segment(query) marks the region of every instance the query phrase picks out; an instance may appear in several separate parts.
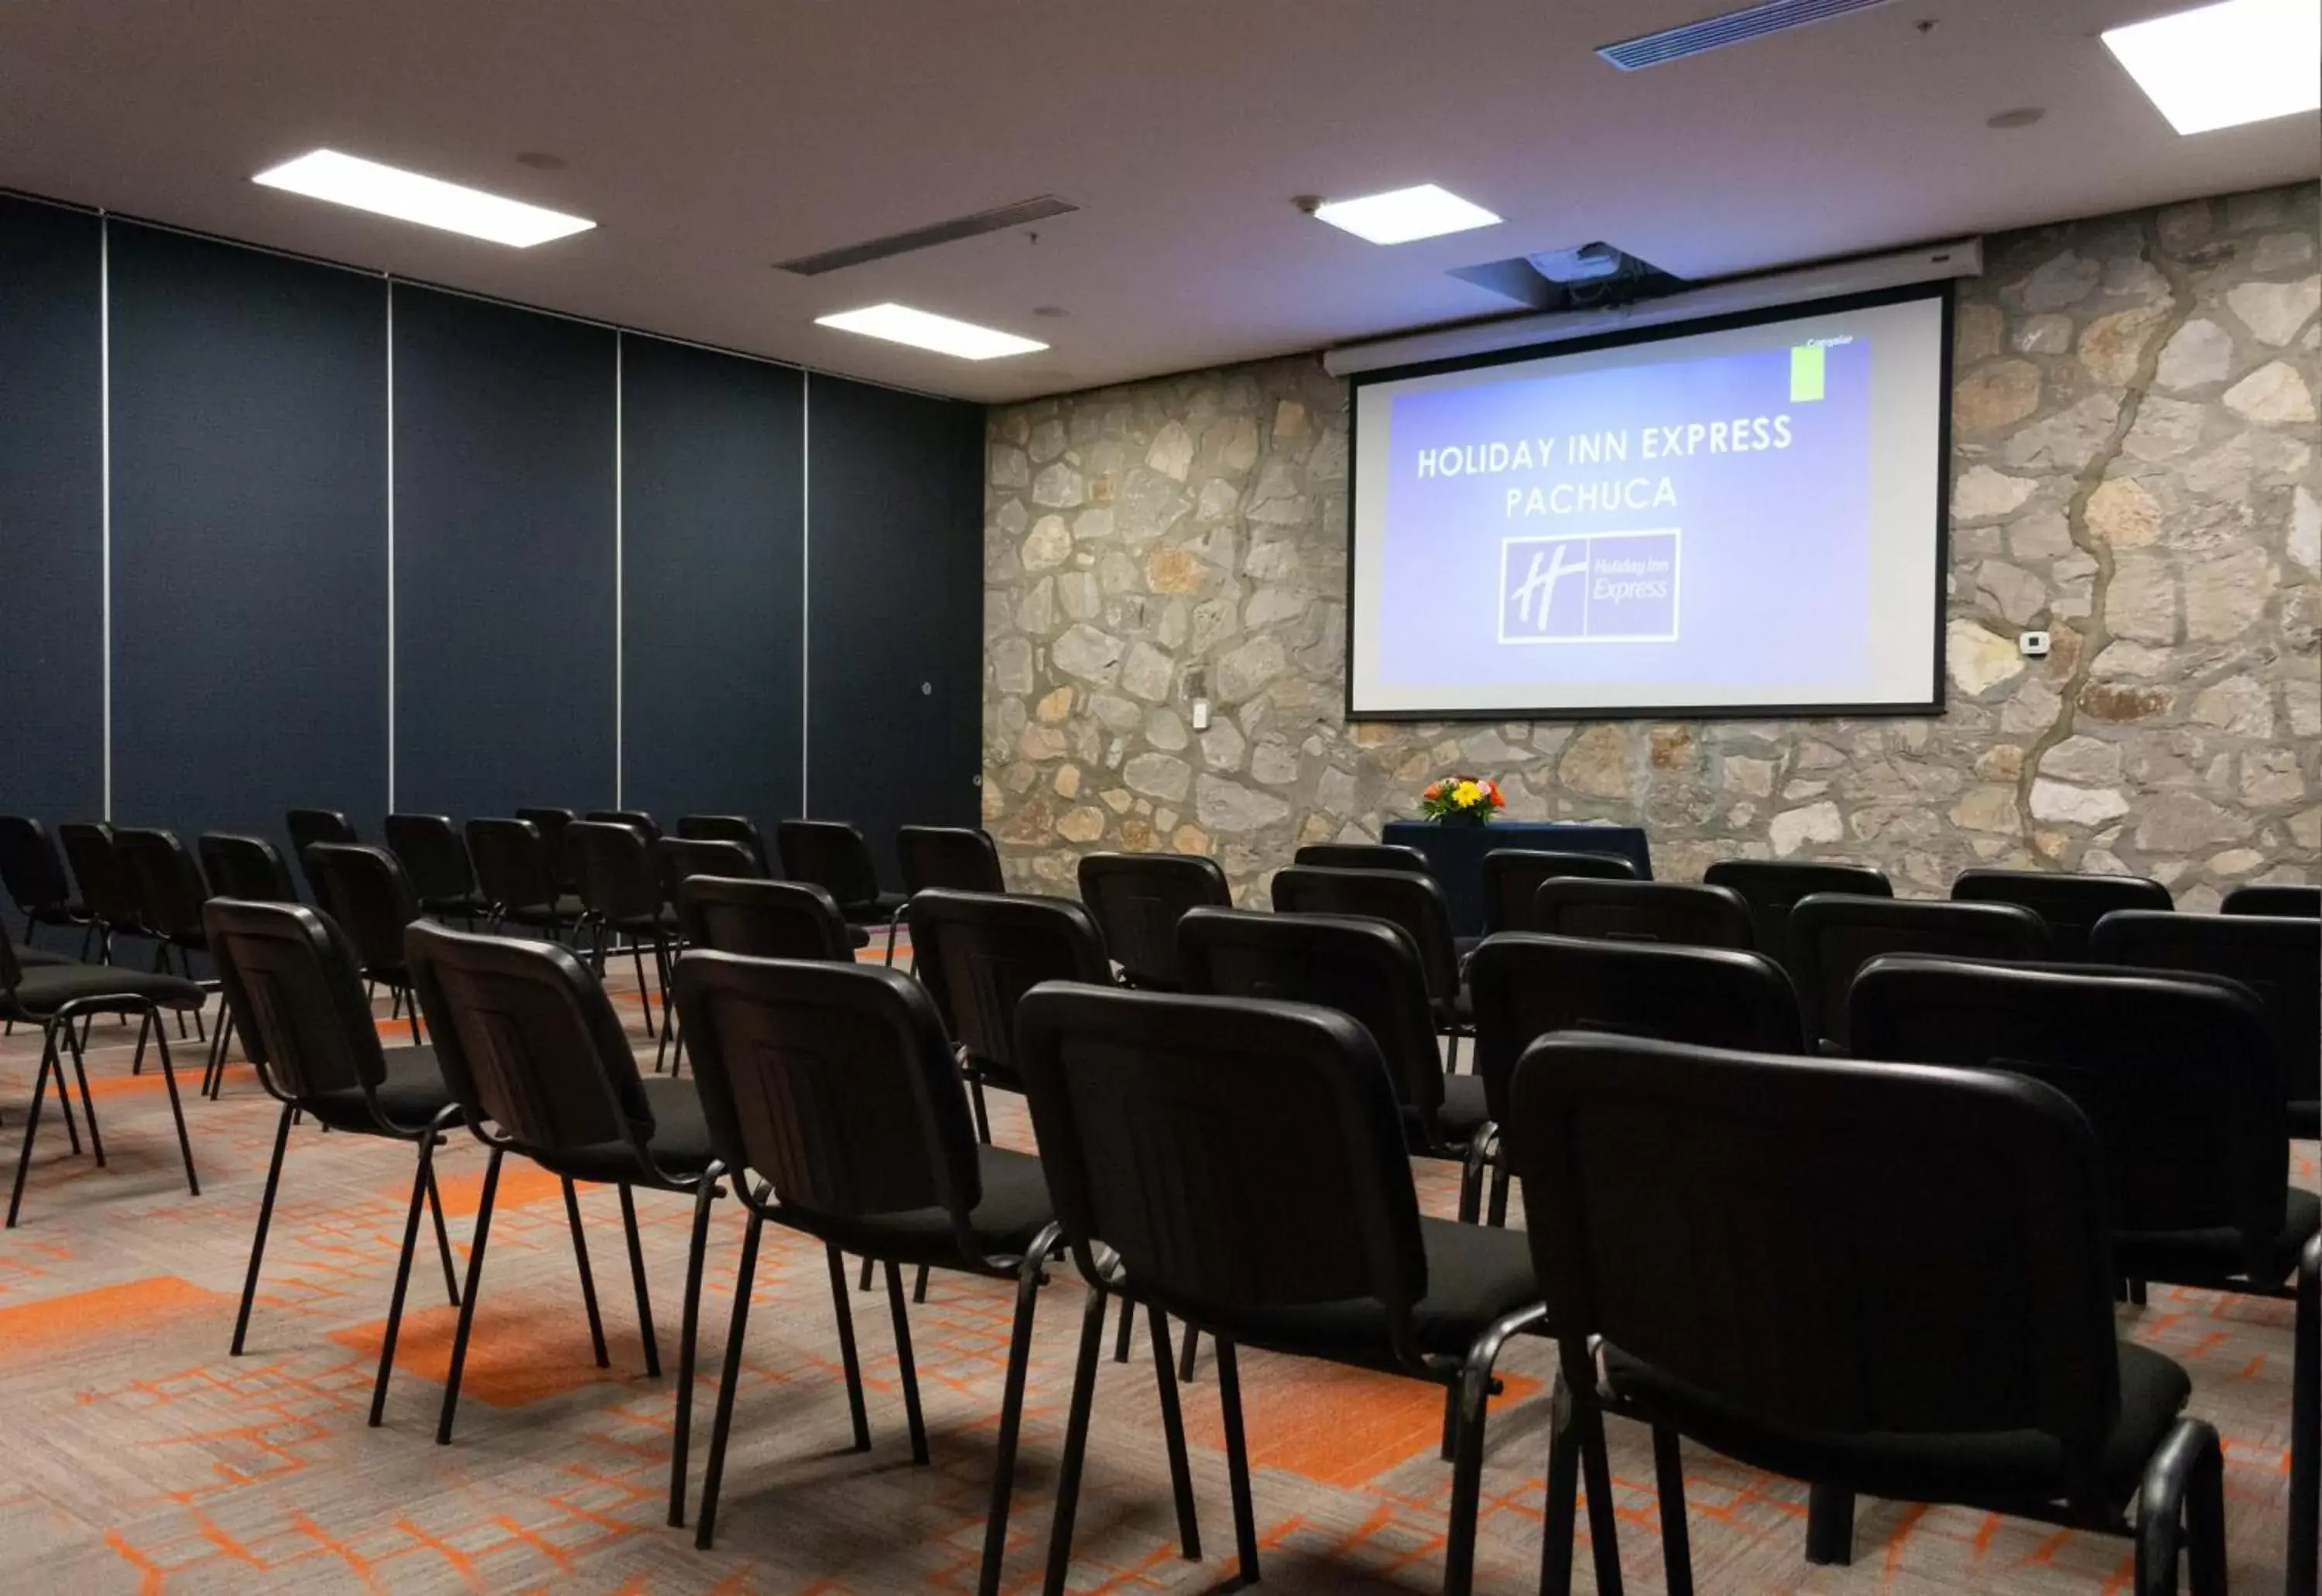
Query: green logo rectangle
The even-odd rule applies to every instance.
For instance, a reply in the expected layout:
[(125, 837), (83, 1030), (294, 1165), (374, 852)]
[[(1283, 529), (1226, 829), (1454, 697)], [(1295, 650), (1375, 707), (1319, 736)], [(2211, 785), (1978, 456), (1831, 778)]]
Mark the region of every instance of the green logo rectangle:
[(1794, 403), (1817, 401), (1824, 397), (1825, 364), (1824, 346), (1816, 344), (1795, 346), (1790, 351), (1789, 400)]

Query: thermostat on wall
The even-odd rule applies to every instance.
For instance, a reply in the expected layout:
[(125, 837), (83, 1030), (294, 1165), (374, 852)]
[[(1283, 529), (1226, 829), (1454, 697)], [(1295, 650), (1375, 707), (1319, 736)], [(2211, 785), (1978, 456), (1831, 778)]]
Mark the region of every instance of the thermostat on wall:
[(2024, 631), (2019, 637), (2019, 650), (2022, 655), (2028, 657), (2039, 657), (2050, 654), (2052, 643), (2051, 634), (2045, 630)]

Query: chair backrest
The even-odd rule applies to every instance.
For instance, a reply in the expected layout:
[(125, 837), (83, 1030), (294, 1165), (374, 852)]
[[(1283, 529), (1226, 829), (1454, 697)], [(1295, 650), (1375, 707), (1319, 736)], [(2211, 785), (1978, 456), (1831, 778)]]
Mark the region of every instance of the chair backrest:
[(361, 841), (355, 828), (343, 813), (328, 809), (294, 808), (286, 812), (285, 825), (294, 853), (302, 856), (306, 848), (315, 843), (352, 844)]
[(1551, 935), (1752, 951), (1755, 930), (1747, 903), (1732, 889), (1705, 884), (1564, 877), (1544, 880), (1534, 891), (1533, 924), (1540, 932)]
[(727, 815), (690, 815), (681, 816), (678, 824), (678, 836), (688, 839), (736, 842), (748, 848), (756, 861), (756, 875), (772, 876), (774, 862), (756, 822), (748, 816)]
[(279, 1095), (298, 1102), (333, 1092), (378, 1087), (385, 1077), (385, 1060), (353, 950), (337, 925), (325, 915), (296, 902), (245, 900), (217, 896), (203, 906), (204, 922), (225, 999), (246, 1052)]
[(287, 863), (270, 841), (257, 836), (209, 832), (199, 838), (197, 845), (200, 862), (213, 896), (251, 902), (286, 904), (298, 902), (295, 883)]
[(2052, 957), (2068, 960), (2087, 958), (2089, 931), (2102, 916), (2117, 909), (2171, 910), (2173, 903), (2166, 888), (2155, 880), (2124, 876), (1980, 868), (1964, 870), (1952, 884), (1952, 897), (1954, 901), (2016, 903), (2035, 912), (2050, 927)]
[(338, 924), (360, 965), (367, 971), (379, 976), (399, 971), (404, 968), (406, 928), (421, 917), (422, 908), (397, 856), (384, 847), (362, 844), (316, 844), (307, 849), (307, 864), (320, 907)]
[(134, 932), (140, 929), (141, 898), (132, 877), (114, 849), (113, 829), (101, 822), (65, 822), (58, 827), (57, 835), (87, 910), (116, 930)]
[(173, 832), (147, 828), (120, 828), (113, 834), (115, 856), (129, 877), (140, 905), (138, 919), (148, 931), (175, 942), (198, 944), (203, 935), (201, 910), (208, 892), (196, 862)]
[(0, 880), (23, 913), (44, 917), (62, 914), (73, 895), (62, 856), (43, 825), (29, 816), (0, 816)]
[(594, 973), (561, 944), (462, 933), (418, 920), (406, 929), (407, 961), (445, 1081), (472, 1125), (489, 1120), (511, 1145), (554, 1169), (562, 1156), (585, 1149), (624, 1144), (641, 1154), (655, 1124), (622, 1026)]
[(2285, 1112), (2268, 1020), (2255, 994), (2216, 978), (2085, 972), (2062, 965), (2032, 969), (1890, 954), (1872, 961), (1856, 977), (1850, 1004), (1850, 1034), (1859, 1053), (1878, 1058), (2011, 1072), (2042, 1080), (2072, 1099), (2086, 1115), (2104, 1152), (2116, 1227), (2129, 1232), (2241, 1231), (2252, 1260), (2261, 1262), (2281, 1233), (2289, 1163)]
[(2209, 916), (2124, 909), (2104, 917), (2090, 936), (2090, 958), (2104, 964), (2178, 971), (2197, 971), (2231, 978), (2255, 992), (2264, 1006), (2273, 1035), (2283, 1101), (2312, 1102), (2322, 1095), (2317, 1070), (2317, 1038), (2322, 1035), (2322, 920), (2296, 917)]
[(423, 904), (431, 907), (463, 907), (477, 892), (475, 871), (462, 834), (447, 816), (391, 813), (383, 822), (387, 845), (396, 853)]
[(1911, 953), (1949, 957), (2021, 962), (2047, 958), (2052, 945), (2046, 922), (2022, 905), (1879, 898), (1840, 894), (1811, 894), (1793, 906), (1790, 921), (1790, 971), (1798, 991), (1807, 1044), (1847, 1048), (1847, 1002), (1857, 972), (1868, 961), (1883, 953)]
[(497, 908), (506, 910), (544, 910), (553, 907), (559, 886), (549, 852), (535, 824), (526, 819), (479, 818), (467, 822), (466, 837), (481, 895)]
[(1517, 1067), (1505, 1143), (1521, 1180), (1534, 1266), (1560, 1337), (1596, 1335), (1693, 1390), (1756, 1441), (1750, 1463), (1810, 1479), (1833, 1463), (1815, 1439), (2032, 1431), (2059, 1445), (2061, 1493), (2091, 1503), (2102, 1489), (2102, 1446), (2120, 1407), (2100, 1156), (2089, 1126), (2066, 1099), (2038, 1082), (2001, 1074), (1727, 1052), (1647, 1040), (1558, 1035), (1533, 1044)]
[(1798, 900), (1812, 894), (1834, 892), (1863, 897), (1892, 898), (1892, 884), (1883, 871), (1866, 866), (1845, 863), (1740, 859), (1713, 862), (1705, 873), (1705, 883), (1731, 889), (1742, 898), (1751, 915), (1755, 949), (1789, 969), (1789, 913)]
[(1475, 1064), (1495, 1120), (1504, 1117), (1516, 1062), (1538, 1037), (1560, 1031), (1579, 1030), (1766, 1053), (1796, 1054), (1805, 1051), (1797, 1000), (1787, 974), (1761, 953), (1734, 949), (1516, 933), (1488, 936), (1471, 955), (1467, 969), (1476, 1026)]
[(2322, 918), (2322, 886), (2262, 883), (2251, 883), (2234, 888), (2226, 893), (2220, 909), (2224, 915)]
[(658, 841), (663, 834), (657, 823), (650, 813), (643, 810), (612, 809), (593, 809), (587, 812), (585, 818), (590, 822), (625, 825), (638, 832), (649, 845)]
[(1178, 925), (1182, 967), (1188, 993), (1312, 1004), (1344, 1013), (1364, 1026), (1383, 1055), (1400, 1099), (1422, 1134), (1431, 1135), (1444, 1097), (1442, 1062), (1431, 1001), (1416, 946), (1400, 926), (1373, 918), (1200, 908), (1189, 911)]
[(675, 990), (713, 1146), (727, 1168), (763, 1175), (785, 1208), (843, 1219), (931, 1208), (948, 1211), (965, 1250), (973, 1250), (966, 1218), (981, 1199), (978, 1152), (955, 1060), (932, 1003), (919, 983), (901, 971), (873, 967), (745, 958), (716, 952), (690, 952), (678, 961)]
[(736, 842), (664, 836), (654, 844), (666, 902), (677, 905), (681, 883), (691, 876), (702, 875), (741, 880), (763, 879), (766, 873), (746, 845)]
[(851, 933), (836, 904), (824, 889), (809, 883), (767, 880), (763, 879), (689, 875), (678, 884), (677, 907), (682, 935), (694, 946), (751, 958), (855, 962)]
[(932, 888), (993, 894), (1005, 892), (1006, 885), (997, 849), (989, 833), (978, 828), (906, 825), (898, 828), (897, 842), (904, 890), (909, 894)]
[(864, 839), (854, 825), (841, 822), (792, 819), (778, 823), (776, 842), (784, 876), (793, 880), (812, 882), (826, 889), (844, 911), (872, 904), (879, 895), (874, 863)]
[(1448, 904), (1433, 876), (1402, 871), (1342, 870), (1294, 865), (1276, 871), (1270, 885), (1274, 908), (1279, 912), (1368, 917), (1397, 924), (1409, 935), (1420, 956), (1431, 999), (1440, 1006), (1449, 1002), (1458, 991), (1458, 955)]
[(1431, 870), (1426, 856), (1415, 848), (1402, 844), (1329, 843), (1306, 844), (1295, 850), (1293, 864), (1317, 868), (1394, 870), (1430, 873)]
[(1024, 993), (1043, 981), (1056, 980), (1111, 985), (1111, 970), (1096, 925), (1082, 904), (1065, 898), (964, 893), (932, 888), (913, 897), (906, 911), (913, 948), (914, 971), (927, 987), (952, 1039), (980, 1063), (1011, 1072), (1015, 1069), (1017, 1008)]
[(1230, 1335), (1239, 1314), (1264, 1309), (1370, 1299), (1385, 1304), (1391, 1333), (1410, 1358), (1409, 1310), (1427, 1291), (1427, 1263), (1397, 1101), (1376, 1045), (1361, 1026), (1339, 1011), (1303, 1005), (1046, 985), (1025, 998), (1021, 1013), (1023, 1075), (1051, 1196), (1084, 1271), (1098, 1243), (1117, 1252), (1134, 1287), (1163, 1307)]
[(647, 838), (630, 824), (587, 819), (574, 822), (564, 830), (564, 847), (573, 865), (580, 898), (591, 915), (608, 924), (652, 919), (659, 914), (663, 902), (663, 880)]
[(1495, 849), (1485, 854), (1481, 867), (1486, 934), (1537, 929), (1533, 923), (1537, 889), (1545, 880), (1560, 878), (1636, 880), (1636, 865), (1624, 855), (1521, 849)]
[(533, 823), (540, 837), (552, 880), (560, 892), (573, 892), (577, 887), (577, 872), (563, 845), (564, 831), (578, 817), (571, 808), (550, 807), (517, 807), (514, 817)]
[(1081, 897), (1102, 934), (1104, 946), (1129, 985), (1154, 990), (1176, 990), (1184, 984), (1178, 957), (1177, 926), (1184, 913), (1194, 907), (1231, 906), (1231, 893), (1222, 870), (1212, 858), (1193, 854), (1102, 853), (1083, 855), (1076, 871)]

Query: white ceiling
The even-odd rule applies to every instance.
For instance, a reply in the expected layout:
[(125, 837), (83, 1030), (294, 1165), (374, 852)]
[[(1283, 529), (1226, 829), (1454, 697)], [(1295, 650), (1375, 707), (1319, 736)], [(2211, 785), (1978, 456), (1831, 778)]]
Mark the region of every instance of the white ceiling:
[[(1725, 0), (14, 0), (0, 8), (0, 185), (924, 390), (996, 401), (1497, 314), (1506, 302), (1445, 275), (1450, 268), (1603, 237), (1682, 277), (1707, 277), (2291, 180), (2322, 173), (2322, 126), (2308, 116), (2180, 139), (2118, 69), (2095, 36), (2103, 27), (2180, 7), (2180, 0), (1902, 0), (1691, 61), (1623, 75), (1592, 54), (1595, 46), (1730, 8)], [(596, 231), (519, 252), (253, 187), (251, 173), (324, 144), (583, 214)], [(1507, 217), (1504, 227), (1379, 249), (1299, 214), (1293, 196), (1358, 194), (1435, 180)], [(814, 327), (815, 315), (890, 298), (1048, 340), (1051, 351), (974, 366)], [(1083, 207), (1056, 221), (807, 280), (771, 269), (771, 262), (1047, 192)], [(1991, 132), (1987, 116), (2027, 105), (2048, 113), (2031, 129)], [(517, 151), (553, 151), (570, 164), (550, 172), (517, 164)]]

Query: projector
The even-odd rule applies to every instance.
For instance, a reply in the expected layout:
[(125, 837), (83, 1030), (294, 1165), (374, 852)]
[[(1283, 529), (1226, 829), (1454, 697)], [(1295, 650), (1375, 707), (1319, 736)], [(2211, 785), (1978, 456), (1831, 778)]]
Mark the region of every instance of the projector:
[(1600, 241), (1557, 251), (1530, 254), (1525, 257), (1531, 268), (1549, 281), (1566, 286), (1592, 282), (1620, 275), (1629, 263), (1644, 269), (1644, 262), (1635, 261), (1616, 247)]
[(1540, 311), (1599, 309), (1626, 305), (1643, 298), (1671, 293), (1686, 286), (1683, 281), (1607, 242), (1593, 241), (1582, 244), (1452, 269), (1453, 276)]

